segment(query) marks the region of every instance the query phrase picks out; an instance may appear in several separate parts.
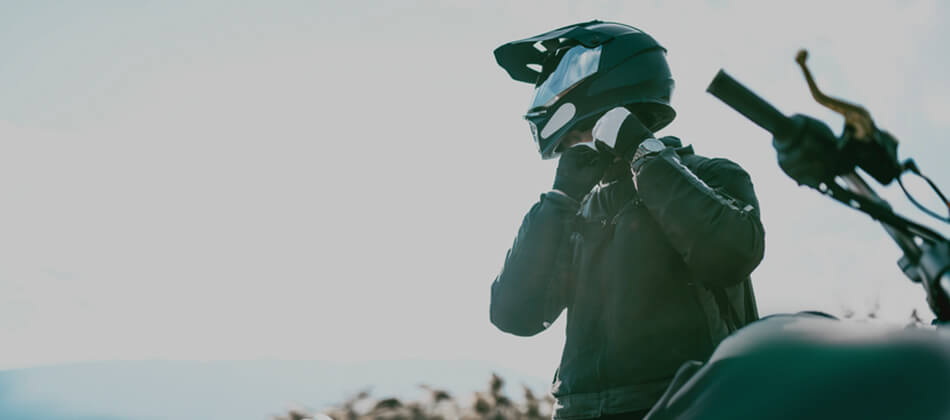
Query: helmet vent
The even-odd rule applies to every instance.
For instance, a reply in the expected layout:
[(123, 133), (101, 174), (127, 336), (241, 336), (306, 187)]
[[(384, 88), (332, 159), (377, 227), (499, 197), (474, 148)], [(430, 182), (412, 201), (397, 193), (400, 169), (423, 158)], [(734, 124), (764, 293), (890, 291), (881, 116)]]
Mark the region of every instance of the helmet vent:
[(539, 52), (544, 53), (548, 51), (548, 49), (543, 45), (541, 41), (538, 41), (533, 44), (533, 47)]
[(551, 117), (541, 131), (541, 138), (547, 138), (566, 125), (574, 118), (576, 111), (574, 104), (568, 102), (559, 107)]
[(525, 65), (528, 68), (539, 73), (541, 72), (543, 67), (539, 64), (535, 63), (529, 63)]

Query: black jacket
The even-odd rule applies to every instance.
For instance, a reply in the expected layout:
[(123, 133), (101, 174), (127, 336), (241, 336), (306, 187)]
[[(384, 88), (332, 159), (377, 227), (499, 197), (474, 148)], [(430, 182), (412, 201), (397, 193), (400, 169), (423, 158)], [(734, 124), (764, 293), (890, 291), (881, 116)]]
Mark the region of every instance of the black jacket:
[[(501, 330), (525, 337), (544, 331), (567, 307), (567, 338), (552, 390), (557, 399), (555, 419), (586, 418), (649, 408), (659, 398), (680, 365), (687, 360), (706, 360), (716, 345), (734, 329), (758, 318), (749, 275), (764, 256), (764, 233), (750, 177), (738, 164), (725, 159), (710, 159), (693, 154), (691, 147), (670, 148), (641, 165), (635, 188), (631, 178), (596, 187), (581, 203), (555, 191), (543, 194), (524, 219), (501, 272), (491, 287), (490, 320)], [(662, 139), (668, 146), (680, 146), (679, 139), (669, 137)]]

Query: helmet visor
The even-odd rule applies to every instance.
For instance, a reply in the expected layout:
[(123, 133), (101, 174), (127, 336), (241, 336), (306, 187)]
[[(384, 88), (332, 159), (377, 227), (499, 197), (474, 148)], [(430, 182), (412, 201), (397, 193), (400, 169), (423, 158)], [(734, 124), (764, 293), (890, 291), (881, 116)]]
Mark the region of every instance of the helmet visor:
[(565, 52), (554, 71), (540, 84), (536, 87), (530, 108), (549, 106), (565, 93), (575, 86), (581, 81), (598, 71), (602, 46), (594, 48), (587, 48), (581, 45), (577, 45)]

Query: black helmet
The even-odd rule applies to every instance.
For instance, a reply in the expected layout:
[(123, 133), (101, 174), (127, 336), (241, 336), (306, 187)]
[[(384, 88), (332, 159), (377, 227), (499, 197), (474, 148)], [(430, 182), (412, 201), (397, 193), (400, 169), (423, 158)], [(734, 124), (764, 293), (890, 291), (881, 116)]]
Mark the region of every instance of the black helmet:
[(589, 129), (603, 113), (617, 106), (625, 106), (639, 118), (647, 128), (658, 132), (675, 118), (675, 112), (669, 103), (674, 84), (665, 56), (666, 50), (647, 34), (631, 26), (595, 20), (559, 28), (540, 35), (504, 44), (494, 50), (496, 60), (514, 80), (536, 84), (535, 93), (525, 118), (529, 121), (533, 135), (543, 159), (553, 158), (560, 154), (559, 146), (565, 134), (573, 129)]

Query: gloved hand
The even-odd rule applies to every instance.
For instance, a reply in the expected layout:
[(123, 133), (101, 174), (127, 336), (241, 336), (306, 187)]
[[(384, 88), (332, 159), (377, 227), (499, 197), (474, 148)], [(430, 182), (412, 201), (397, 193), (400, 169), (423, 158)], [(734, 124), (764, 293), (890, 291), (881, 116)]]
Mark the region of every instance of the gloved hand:
[(553, 189), (558, 190), (579, 202), (600, 180), (613, 156), (599, 151), (590, 143), (580, 143), (569, 148), (561, 154), (556, 172)]
[(638, 118), (626, 108), (621, 106), (612, 109), (599, 118), (594, 127), (592, 133), (595, 144), (599, 149), (610, 152), (626, 161), (631, 161), (640, 143), (649, 138), (654, 138), (654, 134), (642, 124)]
[(782, 170), (799, 184), (817, 188), (823, 182), (831, 182), (837, 174), (848, 172), (851, 168), (842, 164), (850, 160), (841, 158), (838, 146), (838, 140), (829, 127), (821, 121), (805, 115), (797, 114), (790, 118), (794, 128), (773, 138), (773, 147), (777, 150), (778, 163)]

